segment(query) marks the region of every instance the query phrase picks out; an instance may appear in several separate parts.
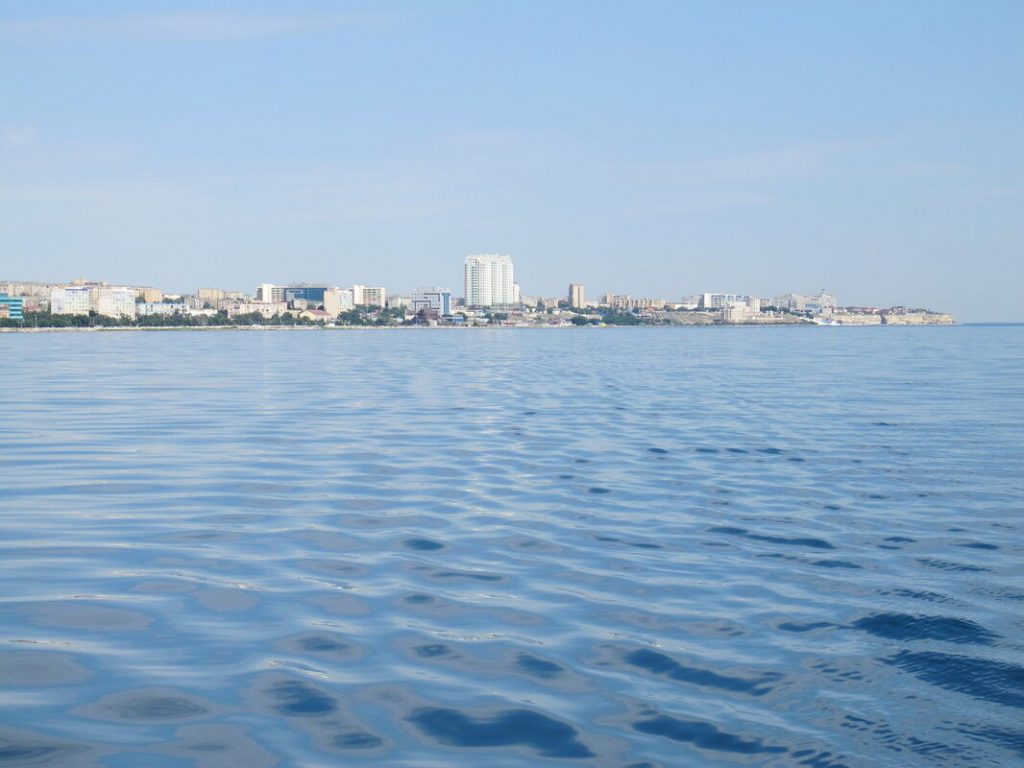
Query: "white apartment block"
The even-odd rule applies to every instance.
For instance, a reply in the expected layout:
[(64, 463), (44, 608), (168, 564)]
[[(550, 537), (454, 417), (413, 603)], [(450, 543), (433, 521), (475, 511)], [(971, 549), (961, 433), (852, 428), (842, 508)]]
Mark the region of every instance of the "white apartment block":
[(285, 286), (276, 285), (271, 283), (263, 283), (258, 288), (256, 294), (256, 301), (264, 303), (278, 303), (284, 301)]
[(732, 304), (740, 303), (745, 305), (750, 309), (754, 311), (760, 311), (760, 298), (744, 295), (728, 293), (704, 293), (700, 295), (698, 305), (700, 309), (709, 310), (719, 310), (727, 308)]
[(465, 260), (464, 273), (465, 301), (468, 306), (488, 307), (493, 306), (508, 306), (516, 304), (516, 288), (513, 278), (513, 264), (509, 255), (484, 254), (467, 256)]
[(810, 296), (792, 293), (774, 297), (772, 301), (773, 305), (780, 308), (785, 308), (797, 312), (807, 312), (813, 314), (831, 315), (836, 309), (836, 300), (823, 289), (818, 296)]
[(176, 314), (184, 315), (189, 313), (190, 307), (188, 304), (182, 302), (172, 303), (154, 303), (146, 302), (137, 304), (136, 309), (137, 315), (141, 317), (158, 315), (161, 316), (168, 316)]
[(102, 287), (97, 290), (96, 307), (96, 312), (100, 315), (112, 317), (124, 317), (132, 319), (136, 318), (136, 289), (124, 287)]
[(86, 286), (53, 287), (50, 292), (50, 313), (55, 314), (88, 315), (92, 307), (90, 288)]

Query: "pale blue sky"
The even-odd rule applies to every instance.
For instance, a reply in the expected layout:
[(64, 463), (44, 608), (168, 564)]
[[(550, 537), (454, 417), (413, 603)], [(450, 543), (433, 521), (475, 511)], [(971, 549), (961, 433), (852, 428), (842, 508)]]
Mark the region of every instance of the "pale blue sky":
[(524, 294), (560, 295), (569, 281), (583, 281), (590, 295), (610, 291), (671, 299), (706, 290), (767, 294), (828, 288), (844, 303), (916, 305), (953, 311), (965, 320), (1024, 320), (1019, 294), (1024, 281), (1024, 2), (439, 2), (62, 2), (3, 0), (0, 11), (0, 278), (63, 280), (79, 276), (182, 290), (206, 286), (253, 290), (261, 280), (382, 284), (399, 293), (421, 284), (443, 284), (461, 294), (461, 266), (467, 252), (511, 253)]

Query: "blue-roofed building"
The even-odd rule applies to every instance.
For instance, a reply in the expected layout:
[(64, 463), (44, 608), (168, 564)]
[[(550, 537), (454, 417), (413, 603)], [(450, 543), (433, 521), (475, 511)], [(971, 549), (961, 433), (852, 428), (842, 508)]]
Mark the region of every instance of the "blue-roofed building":
[(5, 317), (14, 320), (24, 320), (24, 315), (23, 311), (24, 301), (22, 297), (10, 297), (5, 293), (0, 293), (0, 318)]

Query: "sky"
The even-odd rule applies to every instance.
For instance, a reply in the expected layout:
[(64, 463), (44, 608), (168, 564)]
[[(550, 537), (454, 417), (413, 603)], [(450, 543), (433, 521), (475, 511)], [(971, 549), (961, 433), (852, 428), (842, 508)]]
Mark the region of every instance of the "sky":
[(188, 2), (5, 0), (0, 5), (0, 279), (62, 281), (77, 277), (190, 292), (202, 286), (251, 291), (262, 281), (384, 285), (391, 294), (437, 284), (462, 294), (462, 263), (468, 253), (508, 253), (524, 295), (562, 295), (571, 281), (585, 284), (588, 296), (611, 292), (672, 300), (708, 290), (759, 295), (830, 290), (841, 304), (926, 307), (954, 313), (963, 321), (1024, 321), (1024, 21), (1024, 2), (920, 0), (581, 2)]

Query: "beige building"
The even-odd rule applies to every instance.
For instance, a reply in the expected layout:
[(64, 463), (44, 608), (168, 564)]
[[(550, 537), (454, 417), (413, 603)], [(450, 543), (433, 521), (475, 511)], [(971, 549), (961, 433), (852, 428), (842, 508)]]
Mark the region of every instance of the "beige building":
[(570, 283), (568, 289), (568, 302), (570, 307), (575, 308), (581, 308), (586, 306), (585, 301), (585, 294), (584, 287), (582, 284)]
[(197, 292), (197, 298), (204, 302), (209, 302), (212, 304), (217, 301), (225, 299), (225, 292), (219, 289), (205, 288), (200, 288)]
[(230, 317), (245, 314), (258, 313), (262, 318), (268, 319), (276, 315), (287, 313), (288, 308), (287, 303), (283, 302), (238, 302), (224, 308)]
[(746, 300), (732, 301), (728, 302), (721, 310), (721, 320), (726, 323), (745, 323), (760, 317), (760, 300), (756, 298), (746, 297)]
[(373, 287), (361, 285), (354, 285), (352, 289), (353, 295), (353, 302), (355, 306), (382, 307), (386, 307), (386, 293), (384, 287)]
[(347, 289), (336, 288), (324, 292), (323, 308), (335, 318), (340, 312), (350, 310), (354, 307), (353, 289)]

